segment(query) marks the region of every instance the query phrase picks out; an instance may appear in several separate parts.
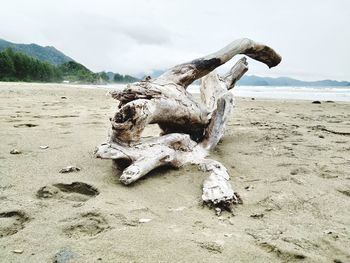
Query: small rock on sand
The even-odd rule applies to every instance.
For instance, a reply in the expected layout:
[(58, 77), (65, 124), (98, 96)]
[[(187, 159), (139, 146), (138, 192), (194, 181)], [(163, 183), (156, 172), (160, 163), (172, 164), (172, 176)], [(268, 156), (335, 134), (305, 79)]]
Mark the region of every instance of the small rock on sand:
[(260, 213), (261, 214), (254, 214), (250, 215), (250, 217), (259, 219), (264, 217), (264, 214)]
[(73, 252), (68, 248), (64, 248), (62, 249), (54, 255), (53, 262), (56, 263), (68, 263), (74, 256), (74, 252)]
[(50, 147), (47, 145), (42, 145), (38, 147), (41, 149), (46, 149)]
[(298, 169), (294, 169), (289, 173), (292, 175), (297, 175), (299, 170)]
[(139, 218), (139, 223), (147, 223), (151, 221), (152, 219), (145, 218), (141, 218), (140, 220)]
[(22, 152), (20, 150), (16, 149), (12, 149), (10, 152), (10, 154), (15, 154), (13, 155), (17, 154), (21, 154)]
[(247, 187), (246, 185), (245, 190), (250, 191), (254, 189), (255, 188), (251, 185), (248, 186)]
[(13, 253), (17, 254), (21, 254), (25, 251), (18, 249), (14, 249), (16, 250), (12, 250)]
[(60, 173), (64, 173), (77, 172), (81, 170), (79, 167), (72, 166), (68, 166), (64, 168), (59, 171)]
[(173, 208), (168, 208), (168, 211), (175, 212), (182, 211), (186, 209), (188, 207), (182, 206), (181, 207)]
[(220, 215), (222, 211), (221, 209), (217, 207), (218, 208), (215, 208), (216, 214), (217, 216), (221, 216)]
[(29, 123), (26, 123), (22, 124), (15, 124), (14, 126), (15, 128), (24, 127), (30, 127), (28, 128), (39, 126), (36, 124)]

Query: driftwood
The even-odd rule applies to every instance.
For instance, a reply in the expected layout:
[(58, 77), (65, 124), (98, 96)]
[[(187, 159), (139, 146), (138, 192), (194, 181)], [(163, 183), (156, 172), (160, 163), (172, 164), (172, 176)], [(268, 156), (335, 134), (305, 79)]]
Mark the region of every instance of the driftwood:
[[(204, 171), (210, 172), (210, 176), (204, 181), (202, 198), (205, 203), (226, 208), (229, 208), (231, 204), (240, 202), (239, 198), (232, 188), (226, 168), (218, 161), (207, 159), (208, 151), (214, 148), (223, 136), (226, 124), (234, 106), (234, 99), (231, 90), (235, 84), (248, 69), (246, 58), (241, 58), (226, 75), (220, 76), (212, 70), (225, 63), (238, 54), (243, 54), (262, 62), (272, 68), (281, 62), (281, 57), (271, 48), (248, 39), (239, 39), (224, 48), (212, 54), (190, 62), (175, 66), (156, 79), (146, 78), (145, 80), (127, 85), (125, 88), (111, 92), (111, 96), (118, 101), (118, 108), (113, 118), (110, 119), (112, 128), (107, 142), (98, 146), (95, 154), (97, 158), (112, 159), (118, 168), (124, 170), (119, 180), (126, 185), (134, 182), (157, 167), (162, 166), (180, 167), (187, 163), (196, 164)], [(158, 124), (162, 131), (162, 135), (152, 138), (141, 138), (141, 135), (147, 124)], [(201, 79), (200, 93), (202, 98), (200, 103), (185, 89), (196, 79)]]

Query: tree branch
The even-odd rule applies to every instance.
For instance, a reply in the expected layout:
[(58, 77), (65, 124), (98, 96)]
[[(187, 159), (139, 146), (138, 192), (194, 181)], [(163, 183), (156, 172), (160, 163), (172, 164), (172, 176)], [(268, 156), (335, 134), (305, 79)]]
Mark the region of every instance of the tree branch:
[(185, 88), (194, 81), (206, 75), (219, 66), (225, 63), (238, 54), (243, 54), (248, 56), (267, 65), (270, 68), (278, 65), (281, 61), (281, 56), (271, 48), (265, 45), (257, 43), (252, 40), (245, 38), (235, 41), (216, 52), (201, 58), (193, 60), (193, 61), (175, 66), (159, 77), (165, 79), (166, 79), (184, 87)]

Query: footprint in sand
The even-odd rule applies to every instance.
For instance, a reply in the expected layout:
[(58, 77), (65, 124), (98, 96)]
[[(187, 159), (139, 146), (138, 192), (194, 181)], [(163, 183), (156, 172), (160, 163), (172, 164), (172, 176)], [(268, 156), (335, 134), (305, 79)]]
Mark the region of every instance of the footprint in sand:
[(215, 241), (217, 242), (198, 242), (198, 245), (202, 248), (207, 250), (208, 252), (213, 253), (222, 253), (223, 251), (223, 247), (221, 243), (220, 245), (220, 242)]
[(64, 127), (70, 127), (72, 123), (68, 122), (55, 122), (55, 124), (63, 128)]
[(16, 234), (19, 231), (24, 228), (25, 224), (29, 219), (29, 218), (24, 212), (20, 211), (7, 211), (9, 212), (4, 212), (0, 213), (0, 238)]
[(136, 208), (129, 211), (129, 214), (131, 218), (138, 219), (152, 219), (152, 220), (158, 217), (159, 217), (159, 215), (150, 209), (146, 207), (139, 207), (141, 208)]
[(135, 227), (141, 225), (145, 223), (148, 223), (152, 221), (159, 216), (158, 214), (154, 212), (150, 209), (146, 207), (141, 207), (143, 208), (138, 208), (130, 210), (129, 211), (126, 215), (119, 213), (117, 213), (109, 214), (115, 218), (118, 225), (130, 227)]
[(62, 222), (68, 223), (63, 229), (63, 233), (70, 238), (78, 239), (84, 237), (93, 237), (110, 228), (106, 219), (100, 214), (96, 212), (89, 212), (80, 215), (76, 217), (67, 219)]
[(331, 179), (338, 178), (339, 176), (339, 171), (333, 170), (328, 167), (329, 166), (324, 165), (318, 166), (320, 165), (316, 165), (316, 168), (314, 170), (317, 175), (318, 176), (324, 179)]
[(299, 168), (292, 169), (290, 172), (291, 175), (304, 174), (308, 174), (310, 171), (307, 169), (303, 167), (297, 167)]
[(300, 253), (299, 251), (293, 250), (289, 250), (283, 249), (271, 243), (265, 242), (260, 242), (258, 243), (257, 243), (259, 247), (263, 249), (267, 252), (273, 254), (275, 257), (284, 262), (294, 262), (303, 260), (307, 257), (305, 255)]
[(85, 202), (91, 198), (96, 196), (100, 193), (98, 189), (88, 184), (81, 182), (74, 182), (70, 184), (59, 183), (42, 187), (38, 190), (36, 196), (41, 199), (47, 199), (51, 198), (56, 199), (63, 199), (78, 202)]
[(350, 189), (346, 189), (342, 190), (338, 189), (337, 191), (342, 194), (346, 196), (350, 197)]

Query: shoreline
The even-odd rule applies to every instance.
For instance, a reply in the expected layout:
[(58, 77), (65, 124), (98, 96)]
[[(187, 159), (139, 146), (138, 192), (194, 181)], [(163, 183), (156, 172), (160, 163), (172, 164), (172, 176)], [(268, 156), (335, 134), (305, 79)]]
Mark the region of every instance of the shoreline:
[[(273, 86), (238, 86), (233, 89), (233, 93), (236, 98), (248, 98), (272, 100), (302, 101), (308, 102), (309, 101), (318, 101), (325, 102), (329, 101), (340, 102), (350, 102), (350, 87), (311, 87)], [(54, 83), (42, 83), (10, 82), (0, 82), (0, 87), (5, 86), (26, 86), (35, 87), (39, 86), (46, 87), (44, 86), (74, 88), (87, 89), (103, 89), (108, 90), (120, 88), (128, 84), (108, 84), (104, 85), (96, 84), (76, 84)], [(189, 92), (196, 96), (199, 92), (199, 85), (191, 85), (187, 88)]]

